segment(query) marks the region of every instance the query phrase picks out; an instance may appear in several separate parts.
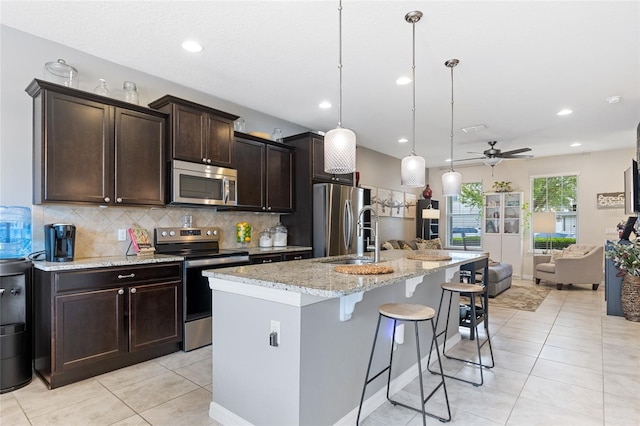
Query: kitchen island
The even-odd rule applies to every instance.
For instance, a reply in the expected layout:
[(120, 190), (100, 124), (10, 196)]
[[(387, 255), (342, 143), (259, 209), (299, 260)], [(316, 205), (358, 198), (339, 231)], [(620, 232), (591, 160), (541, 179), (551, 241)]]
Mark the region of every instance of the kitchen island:
[[(410, 251), (384, 251), (380, 264), (393, 267), (393, 273), (381, 275), (351, 275), (335, 272), (335, 263), (345, 257), (308, 259), (274, 264), (245, 266), (203, 271), (209, 280), (213, 301), (213, 397), (209, 415), (221, 424), (308, 425), (354, 424), (380, 304), (392, 302), (425, 304), (436, 309), (440, 298), (440, 284), (463, 265), (485, 266), (487, 262), (486, 254), (469, 252), (441, 251)], [(411, 330), (407, 329), (405, 340), (403, 331), (398, 330), (396, 339), (399, 350), (394, 353), (394, 376), (392, 380), (392, 393), (402, 388), (417, 376), (414, 339)], [(368, 387), (363, 415), (369, 414), (384, 401), (385, 378), (380, 377)], [(449, 255), (452, 259), (441, 261), (407, 260), (407, 254), (428, 254)], [(387, 321), (378, 338), (379, 348), (390, 345), (392, 322)], [(420, 325), (424, 337), (421, 352), (427, 356), (431, 333), (429, 323)], [(449, 345), (458, 342), (457, 324), (451, 324)], [(373, 369), (385, 364), (382, 358), (375, 357)], [(451, 312), (458, 316), (457, 300)]]

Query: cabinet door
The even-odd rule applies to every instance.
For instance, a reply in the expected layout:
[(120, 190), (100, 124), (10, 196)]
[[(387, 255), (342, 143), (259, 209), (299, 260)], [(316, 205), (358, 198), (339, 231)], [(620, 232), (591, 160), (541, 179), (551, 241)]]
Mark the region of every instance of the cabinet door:
[(164, 162), (165, 120), (160, 117), (123, 109), (115, 108), (115, 203), (129, 204), (164, 205), (164, 183), (165, 179)]
[(236, 139), (235, 144), (234, 164), (237, 171), (237, 206), (242, 209), (263, 211), (265, 207), (265, 145), (259, 142), (242, 139)]
[(317, 138), (312, 138), (313, 150), (313, 179), (319, 181), (344, 184), (349, 185), (353, 185), (353, 174), (329, 174), (324, 171), (324, 143), (323, 139)]
[(206, 137), (206, 149), (205, 151), (208, 164), (212, 164), (224, 167), (231, 167), (233, 163), (233, 151), (234, 137), (233, 122), (229, 120), (217, 117), (207, 114)]
[(284, 212), (289, 212), (293, 211), (293, 154), (291, 150), (269, 145), (266, 148), (266, 168), (267, 172), (266, 185), (266, 201), (267, 211)]
[(182, 341), (182, 313), (181, 282), (172, 282), (128, 287), (129, 299), (128, 313), (129, 317), (129, 352), (135, 352), (166, 343)]
[(206, 162), (206, 154), (204, 148), (204, 122), (207, 115), (199, 110), (180, 105), (175, 105), (175, 115), (173, 118), (173, 157), (176, 159), (200, 163)]
[[(112, 114), (113, 108), (105, 104), (47, 91), (46, 98), (46, 132), (42, 155), (36, 158), (43, 158), (44, 164), (35, 166), (44, 168), (41, 186), (42, 201), (68, 201), (104, 203), (106, 198), (113, 196), (113, 152), (112, 137), (113, 119)], [(42, 125), (36, 121), (35, 126)]]
[(55, 296), (55, 310), (57, 314), (54, 318), (55, 342), (55, 372), (60, 372), (73, 368), (83, 368), (112, 357), (119, 356), (127, 352), (126, 328), (123, 322), (124, 314), (124, 290), (119, 288)]

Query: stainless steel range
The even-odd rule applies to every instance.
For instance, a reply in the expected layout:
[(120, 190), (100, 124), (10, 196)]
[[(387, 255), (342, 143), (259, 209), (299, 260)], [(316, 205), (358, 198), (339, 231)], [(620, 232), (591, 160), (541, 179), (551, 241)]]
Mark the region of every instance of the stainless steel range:
[(219, 249), (219, 227), (197, 227), (183, 228), (155, 228), (154, 233), (154, 241), (157, 254), (167, 254), (184, 256), (183, 297), (184, 326), (183, 333), (184, 338), (183, 351), (189, 351), (210, 344), (212, 340), (212, 304), (211, 291), (208, 284), (208, 279), (202, 276), (202, 270), (249, 264), (249, 252), (244, 250), (224, 249)]

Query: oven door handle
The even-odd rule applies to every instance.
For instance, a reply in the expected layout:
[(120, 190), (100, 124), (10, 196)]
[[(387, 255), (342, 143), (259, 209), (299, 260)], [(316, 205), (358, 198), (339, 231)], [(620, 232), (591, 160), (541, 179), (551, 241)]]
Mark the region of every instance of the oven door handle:
[(185, 261), (185, 268), (191, 268), (209, 266), (223, 266), (228, 264), (241, 263), (249, 263), (249, 258), (248, 254), (243, 256), (238, 256), (220, 257), (200, 259), (188, 260)]

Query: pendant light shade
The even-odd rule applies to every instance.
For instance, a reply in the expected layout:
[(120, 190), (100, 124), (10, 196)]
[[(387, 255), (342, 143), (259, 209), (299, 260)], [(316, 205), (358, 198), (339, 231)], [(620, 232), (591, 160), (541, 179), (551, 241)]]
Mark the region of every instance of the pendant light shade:
[(401, 166), (401, 185), (408, 187), (423, 187), (425, 184), (425, 172), (426, 162), (424, 158), (415, 154), (416, 141), (415, 130), (415, 103), (415, 39), (415, 23), (419, 21), (423, 15), (421, 11), (412, 11), (405, 15), (406, 22), (412, 24), (413, 46), (412, 78), (413, 94), (412, 119), (412, 138), (413, 147), (410, 155), (402, 159)]
[(337, 128), (331, 130), (326, 133), (324, 140), (324, 172), (334, 174), (346, 174), (355, 172), (356, 168), (356, 136), (353, 131), (342, 127), (342, 3), (340, 0), (338, 9), (339, 13), (339, 62), (338, 66), (339, 72), (339, 116)]
[(454, 116), (454, 114), (453, 68), (459, 64), (459, 59), (450, 59), (445, 62), (445, 66), (451, 70), (451, 117), (450, 140), (451, 159), (450, 166), (450, 171), (442, 175), (442, 180), (443, 196), (460, 196), (461, 192), (461, 184), (462, 178), (460, 173), (454, 171), (453, 166), (454, 162), (453, 149)]
[(324, 138), (324, 158), (325, 172), (335, 174), (342, 174), (353, 173), (356, 168), (356, 160), (355, 156), (356, 148), (356, 136), (354, 132), (345, 128), (338, 127), (327, 132)]
[(460, 173), (453, 171), (449, 171), (442, 175), (442, 180), (443, 196), (459, 196), (461, 193), (461, 182), (462, 178)]

